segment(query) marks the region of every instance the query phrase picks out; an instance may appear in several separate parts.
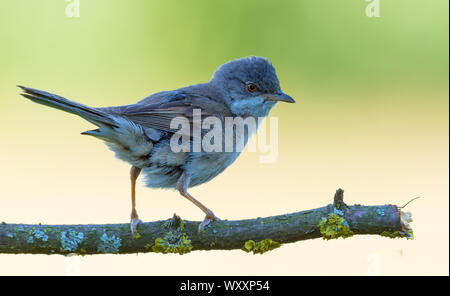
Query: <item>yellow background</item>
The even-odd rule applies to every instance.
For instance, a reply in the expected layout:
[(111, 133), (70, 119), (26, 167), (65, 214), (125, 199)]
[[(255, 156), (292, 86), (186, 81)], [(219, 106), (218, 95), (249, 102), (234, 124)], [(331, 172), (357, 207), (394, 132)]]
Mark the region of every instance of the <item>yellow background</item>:
[[(34, 255), (0, 255), (0, 274), (77, 274), (214, 275), (346, 275), (449, 274), (448, 106), (448, 0), (381, 0), (381, 18), (368, 18), (365, 14), (366, 2), (362, 0), (222, 1), (154, 1), (80, 0), (80, 18), (68, 18), (64, 12), (68, 3), (63, 0), (2, 0), (0, 7), (0, 220), (9, 223), (75, 224), (128, 222), (130, 207), (128, 165), (115, 159), (110, 151), (96, 139), (78, 135), (92, 125), (75, 116), (35, 104), (20, 97), (16, 83), (53, 92), (92, 106), (119, 105), (133, 103), (151, 93), (209, 80), (214, 70), (228, 60), (250, 55), (267, 56), (276, 67), (284, 91), (296, 99), (296, 105), (280, 105), (270, 114), (279, 118), (279, 158), (274, 164), (260, 164), (256, 153), (246, 153), (221, 175), (210, 182), (191, 190), (192, 194), (212, 209), (221, 218), (238, 219), (281, 214), (323, 206), (331, 202), (334, 191), (340, 187), (345, 189), (345, 202), (373, 205), (390, 203), (400, 205), (417, 196), (423, 197), (406, 207), (413, 215), (414, 241), (373, 236), (359, 236), (344, 240), (324, 241), (320, 239), (289, 244), (262, 256), (255, 256), (239, 251), (197, 251), (184, 256), (152, 254), (73, 257)], [(146, 221), (168, 218), (175, 212), (185, 219), (198, 220), (203, 218), (200, 210), (173, 191), (147, 189), (140, 184), (137, 199), (139, 216)]]

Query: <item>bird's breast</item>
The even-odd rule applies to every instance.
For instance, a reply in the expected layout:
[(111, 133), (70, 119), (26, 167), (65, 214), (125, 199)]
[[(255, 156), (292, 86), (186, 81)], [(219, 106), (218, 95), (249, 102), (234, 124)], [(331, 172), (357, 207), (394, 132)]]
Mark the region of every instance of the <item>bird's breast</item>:
[(190, 178), (190, 187), (196, 186), (209, 181), (218, 175), (222, 172), (236, 160), (240, 153), (238, 152), (192, 152), (188, 154), (188, 161), (184, 166), (184, 170), (189, 174)]

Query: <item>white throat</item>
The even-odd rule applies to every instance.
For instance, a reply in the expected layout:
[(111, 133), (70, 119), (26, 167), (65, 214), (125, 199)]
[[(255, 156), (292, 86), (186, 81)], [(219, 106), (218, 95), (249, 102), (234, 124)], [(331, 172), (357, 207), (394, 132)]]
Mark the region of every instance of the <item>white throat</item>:
[(252, 97), (246, 99), (234, 101), (231, 105), (230, 108), (233, 114), (237, 116), (245, 116), (262, 117), (266, 117), (269, 113), (272, 108), (277, 104), (277, 102), (271, 101), (261, 97)]

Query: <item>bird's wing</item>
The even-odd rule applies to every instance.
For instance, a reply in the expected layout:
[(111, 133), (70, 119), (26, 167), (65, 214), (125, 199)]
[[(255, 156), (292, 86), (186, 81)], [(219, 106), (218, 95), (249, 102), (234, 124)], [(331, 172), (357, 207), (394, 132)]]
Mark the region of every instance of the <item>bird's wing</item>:
[[(201, 119), (210, 116), (216, 116), (220, 118), (227, 116), (231, 116), (231, 113), (225, 105), (217, 102), (206, 96), (179, 91), (169, 91), (153, 95), (155, 99), (151, 99), (151, 96), (135, 104), (115, 107), (101, 108), (104, 111), (123, 117), (146, 128), (150, 128), (172, 133), (178, 132), (178, 125), (183, 123), (188, 119), (192, 130), (194, 124), (193, 115), (194, 109), (201, 109)], [(176, 128), (171, 128), (171, 121), (173, 121), (172, 125)]]

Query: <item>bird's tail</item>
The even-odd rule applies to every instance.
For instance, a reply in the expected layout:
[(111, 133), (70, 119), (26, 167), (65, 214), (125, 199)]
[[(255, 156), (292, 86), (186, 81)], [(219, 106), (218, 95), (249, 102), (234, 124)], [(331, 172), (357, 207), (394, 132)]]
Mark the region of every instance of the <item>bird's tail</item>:
[(21, 95), (30, 100), (37, 103), (61, 110), (71, 113), (75, 114), (85, 119), (98, 126), (117, 127), (117, 124), (111, 115), (98, 109), (87, 106), (64, 98), (60, 96), (43, 91), (35, 89), (22, 86), (18, 86), (24, 91)]

